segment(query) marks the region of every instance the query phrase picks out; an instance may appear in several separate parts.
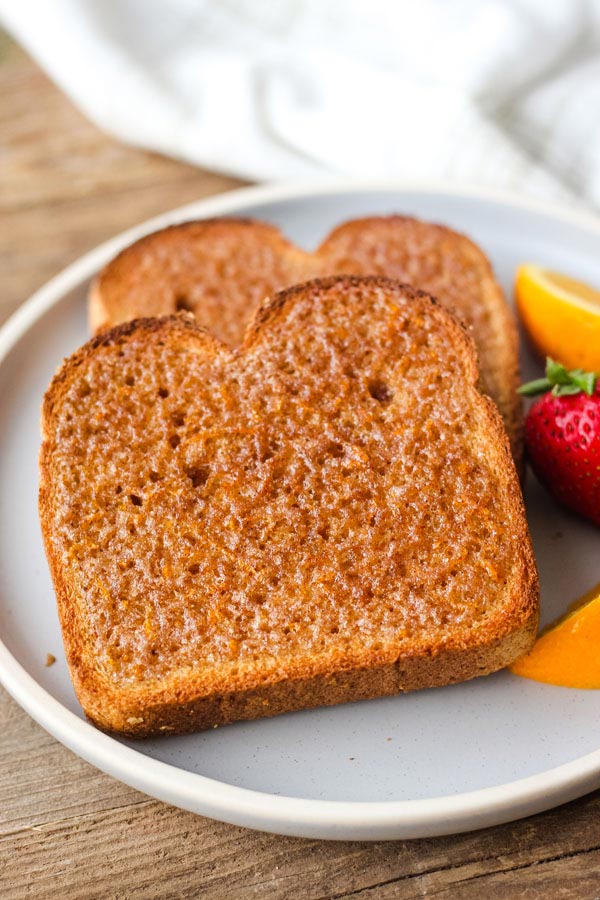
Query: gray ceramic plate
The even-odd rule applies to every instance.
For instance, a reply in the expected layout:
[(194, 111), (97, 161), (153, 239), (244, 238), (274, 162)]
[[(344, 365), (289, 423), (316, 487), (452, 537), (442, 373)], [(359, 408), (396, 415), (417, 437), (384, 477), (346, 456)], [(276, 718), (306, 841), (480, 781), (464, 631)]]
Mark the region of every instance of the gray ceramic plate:
[[(530, 814), (571, 799), (600, 785), (600, 693), (541, 685), (503, 672), (462, 685), (235, 725), (197, 735), (129, 743), (101, 734), (84, 720), (67, 673), (51, 583), (44, 558), (37, 517), (37, 466), (39, 406), (44, 391), (59, 362), (87, 339), (85, 295), (89, 279), (115, 253), (143, 233), (186, 218), (233, 214), (263, 218), (278, 224), (290, 238), (311, 249), (334, 224), (351, 217), (373, 213), (403, 212), (446, 223), (471, 235), (490, 256), (509, 297), (516, 264), (529, 259), (600, 284), (600, 224), (590, 216), (550, 209), (515, 198), (444, 186), (387, 184), (248, 189), (190, 205), (148, 222), (88, 254), (39, 291), (0, 332), (0, 598), (0, 679), (20, 704), (53, 735), (97, 767), (155, 797), (199, 813), (246, 826), (311, 837), (372, 839), (426, 836), (486, 826)], [(552, 619), (600, 579), (600, 532), (559, 509), (530, 477), (527, 490), (527, 509), (541, 575), (543, 622)], [(539, 365), (523, 351), (524, 375), (539, 374)], [(48, 651), (58, 658), (53, 667), (44, 667)]]

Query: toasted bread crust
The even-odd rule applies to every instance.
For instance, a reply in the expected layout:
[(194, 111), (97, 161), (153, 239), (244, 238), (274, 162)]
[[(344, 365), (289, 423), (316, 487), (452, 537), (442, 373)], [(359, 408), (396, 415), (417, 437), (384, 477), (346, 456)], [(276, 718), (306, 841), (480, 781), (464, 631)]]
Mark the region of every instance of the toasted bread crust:
[[(40, 514), (45, 545), (55, 588), (69, 667), (77, 695), (88, 717), (101, 728), (133, 736), (184, 732), (282, 712), (361, 699), (461, 681), (502, 668), (528, 649), (536, 633), (538, 618), (538, 586), (536, 569), (512, 457), (497, 409), (491, 401), (474, 390), (478, 377), (475, 349), (463, 328), (427, 295), (384, 278), (343, 277), (317, 280), (284, 291), (262, 304), (240, 348), (233, 353), (197, 326), (191, 316), (177, 316), (128, 322), (92, 339), (63, 364), (45, 396), (42, 413), (42, 446), (40, 454)], [(454, 629), (441, 641), (425, 634), (412, 637), (407, 643), (358, 646), (343, 655), (328, 652), (257, 669), (238, 664), (207, 674), (201, 667), (176, 669), (161, 678), (145, 677), (134, 683), (118, 683), (99, 667), (86, 633), (86, 614), (80, 587), (67, 567), (68, 548), (57, 525), (61, 513), (56, 474), (57, 435), (67, 392), (100, 352), (108, 352), (140, 339), (146, 347), (149, 338), (178, 346), (190, 346), (206, 361), (230, 358), (241, 361), (248, 355), (268, 350), (273, 335), (290, 326), (284, 319), (310, 300), (333, 302), (349, 293), (383, 291), (400, 304), (408, 303), (412, 314), (439, 329), (460, 360), (462, 378), (488, 452), (493, 455), (493, 469), (502, 485), (504, 510), (514, 526), (509, 542), (515, 557), (510, 575), (510, 595), (497, 613), (473, 629)]]
[(314, 253), (308, 253), (290, 243), (275, 226), (246, 218), (216, 219), (187, 222), (148, 235), (124, 250), (97, 276), (90, 289), (89, 318), (93, 333), (133, 318), (174, 313), (182, 302), (212, 334), (234, 346), (239, 343), (257, 305), (265, 297), (309, 278), (343, 274), (389, 276), (429, 292), (470, 326), (478, 351), (483, 389), (493, 397), (501, 412), (518, 467), (522, 456), (522, 404), (517, 391), (519, 379), (517, 326), (484, 252), (467, 237), (443, 226), (400, 215), (351, 220), (334, 229)]

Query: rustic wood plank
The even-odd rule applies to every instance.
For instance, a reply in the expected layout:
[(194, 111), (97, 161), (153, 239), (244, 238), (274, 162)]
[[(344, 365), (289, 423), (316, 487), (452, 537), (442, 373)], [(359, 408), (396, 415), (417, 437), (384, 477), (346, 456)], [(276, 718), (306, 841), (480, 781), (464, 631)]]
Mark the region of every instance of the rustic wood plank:
[[(412, 896), (434, 897), (443, 900), (481, 900), (482, 896), (490, 900), (513, 900), (517, 897), (527, 900), (597, 900), (600, 896), (600, 851), (596, 849), (572, 856), (560, 856), (553, 860), (545, 861), (488, 875), (476, 875), (463, 880), (454, 881), (440, 890), (432, 883), (424, 882), (421, 893)], [(401, 896), (394, 892), (392, 887), (391, 892), (369, 891), (359, 894), (363, 900), (382, 899)]]
[(68, 819), (74, 816), (138, 802), (141, 794), (107, 777), (64, 748), (42, 729), (10, 699), (4, 690), (0, 688), (0, 828), (0, 837), (58, 819)]
[[(599, 832), (600, 792), (582, 801), (528, 820), (477, 833), (415, 842), (337, 843), (304, 840), (261, 834), (214, 822), (169, 807), (136, 794), (127, 805), (97, 809), (78, 815), (53, 819), (50, 807), (44, 813), (44, 821), (0, 838), (0, 859), (6, 860), (0, 871), (0, 896), (59, 898), (143, 897), (156, 898), (195, 896), (199, 890), (205, 898), (269, 898), (319, 900), (331, 897), (415, 898), (420, 896), (481, 897), (484, 889), (491, 898), (504, 896), (511, 885), (531, 886), (530, 897), (546, 897), (562, 866), (569, 872), (564, 896), (594, 896), (584, 892), (587, 879), (591, 890), (600, 868)], [(58, 796), (64, 796), (65, 786), (60, 781)], [(111, 895), (113, 881), (119, 885)]]
[[(16, 44), (9, 42), (0, 53), (0, 124), (3, 186), (0, 195), (0, 211), (34, 209), (56, 202), (142, 189), (152, 190), (158, 185), (183, 185), (183, 191), (193, 198), (196, 190), (200, 196), (214, 193), (242, 184), (240, 180), (210, 172), (155, 154), (128, 147), (99, 132), (56, 88)], [(130, 209), (130, 216), (136, 216), (136, 209)], [(110, 228), (110, 218), (104, 222)], [(159, 203), (156, 211), (163, 211)]]
[[(218, 823), (165, 806), (103, 775), (53, 740), (0, 689), (0, 897), (72, 900), (204, 897), (208, 900), (364, 898), (480, 898), (591, 898), (600, 896), (600, 792), (539, 817), (473, 834), (413, 842), (333, 843), (285, 838), (252, 832)], [(0, 38), (0, 262), (4, 276), (0, 320), (50, 276), (85, 251), (123, 228), (177, 205), (239, 185), (237, 181), (115, 143), (89, 124), (16, 46)]]
[(0, 299), (0, 320), (50, 277), (87, 250), (133, 224), (181, 204), (242, 185), (241, 181), (119, 144), (93, 127), (14, 43), (5, 41), (0, 47), (0, 213), (2, 220), (2, 239), (0, 243), (0, 264), (3, 274), (3, 290)]
[(64, 267), (88, 250), (123, 230), (161, 212), (214, 193), (219, 190), (219, 186), (230, 187), (236, 184), (227, 179), (211, 178), (200, 184), (193, 182), (189, 185), (183, 184), (157, 183), (151, 188), (132, 188), (100, 195), (41, 204), (35, 209), (12, 210), (2, 214), (4, 235), (0, 249), (0, 267), (3, 272), (3, 292), (0, 298), (0, 314), (4, 318), (33, 292)]

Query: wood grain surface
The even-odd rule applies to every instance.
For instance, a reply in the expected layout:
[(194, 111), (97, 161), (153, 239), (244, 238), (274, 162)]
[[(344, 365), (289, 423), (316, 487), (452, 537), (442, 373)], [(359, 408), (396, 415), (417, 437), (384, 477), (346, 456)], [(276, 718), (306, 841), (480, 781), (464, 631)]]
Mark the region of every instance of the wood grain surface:
[[(166, 900), (172, 898), (314, 900), (329, 898), (486, 898), (490, 900), (568, 898), (600, 898), (600, 792), (540, 816), (477, 833), (415, 842), (333, 843), (286, 838), (253, 832), (203, 819), (154, 801), (96, 771), (46, 734), (0, 688), (0, 899), (35, 898), (39, 900), (112, 900)], [(88, 123), (14, 43), (0, 39), (0, 263), (3, 279), (0, 303), (1, 320), (48, 278), (85, 251), (124, 228), (172, 207), (239, 185), (234, 180), (117, 144)]]

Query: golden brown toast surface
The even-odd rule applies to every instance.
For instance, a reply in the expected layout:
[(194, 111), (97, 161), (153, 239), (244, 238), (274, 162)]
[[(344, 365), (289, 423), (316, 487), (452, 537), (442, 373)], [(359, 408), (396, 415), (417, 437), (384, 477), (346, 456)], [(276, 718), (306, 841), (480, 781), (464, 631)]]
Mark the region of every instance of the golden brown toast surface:
[(470, 330), (478, 351), (482, 384), (501, 410), (516, 460), (521, 456), (521, 402), (516, 392), (519, 381), (516, 326), (486, 256), (469, 238), (442, 226), (399, 215), (352, 220), (335, 229), (314, 253), (308, 253), (289, 243), (275, 227), (251, 220), (226, 219), (189, 222), (153, 233), (125, 250), (104, 269), (93, 286), (90, 297), (90, 321), (94, 332), (138, 317), (170, 314), (185, 308), (193, 312), (200, 325), (231, 346), (239, 344), (259, 302), (276, 291), (308, 279), (340, 274), (389, 276), (426, 291), (458, 315)]
[(71, 674), (84, 711), (101, 727), (133, 734), (185, 731), (247, 718), (463, 680), (505, 666), (529, 647), (537, 627), (537, 577), (516, 473), (496, 406), (477, 391), (476, 353), (460, 325), (427, 296), (385, 278), (339, 278), (313, 282), (282, 292), (262, 307), (240, 348), (232, 351), (182, 316), (132, 322), (97, 337), (66, 361), (47, 392), (43, 410), (40, 511)]

